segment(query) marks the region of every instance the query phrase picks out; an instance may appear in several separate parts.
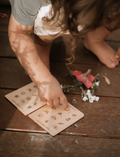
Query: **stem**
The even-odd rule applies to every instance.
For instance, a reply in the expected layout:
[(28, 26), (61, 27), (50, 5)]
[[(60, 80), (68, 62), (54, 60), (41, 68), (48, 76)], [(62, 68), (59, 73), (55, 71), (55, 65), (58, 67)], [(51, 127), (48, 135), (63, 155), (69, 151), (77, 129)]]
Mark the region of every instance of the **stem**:
[(71, 76), (72, 76), (72, 72), (67, 64), (66, 65), (68, 70)]

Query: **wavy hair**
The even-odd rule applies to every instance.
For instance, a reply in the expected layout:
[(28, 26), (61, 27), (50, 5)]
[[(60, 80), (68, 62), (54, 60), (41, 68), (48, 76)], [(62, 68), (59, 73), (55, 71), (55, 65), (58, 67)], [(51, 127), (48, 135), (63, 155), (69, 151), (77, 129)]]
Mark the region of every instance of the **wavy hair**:
[[(84, 37), (85, 34), (90, 31), (94, 30), (98, 27), (102, 25), (104, 25), (109, 31), (113, 31), (119, 28), (120, 26), (120, 0), (50, 0), (50, 2), (52, 5), (51, 13), (51, 17), (47, 18), (46, 20), (49, 24), (49, 26), (56, 27), (56, 23), (58, 27), (61, 27), (62, 32), (63, 31), (67, 31), (68, 29), (71, 35), (71, 36), (69, 53), (71, 57), (68, 59), (70, 64), (71, 63), (75, 60), (74, 54), (78, 39)], [(61, 13), (65, 14), (63, 15), (61, 19)], [(115, 21), (116, 21), (113, 26), (112, 22)], [(60, 21), (60, 23), (57, 22)]]

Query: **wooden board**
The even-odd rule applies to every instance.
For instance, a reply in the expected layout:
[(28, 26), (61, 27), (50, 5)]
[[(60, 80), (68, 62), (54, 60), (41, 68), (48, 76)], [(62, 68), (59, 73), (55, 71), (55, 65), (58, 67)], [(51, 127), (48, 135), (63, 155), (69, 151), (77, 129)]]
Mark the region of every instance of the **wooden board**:
[[(76, 48), (75, 63), (89, 64), (98, 65), (103, 65), (103, 62), (102, 64), (100, 60), (99, 62), (99, 60), (95, 54), (94, 54), (90, 51), (85, 48), (82, 39), (79, 43), (78, 47)], [(111, 47), (117, 52), (118, 48), (119, 48), (120, 44), (119, 42), (111, 42), (107, 41), (107, 44)], [(118, 66), (120, 66), (119, 64)]]
[(119, 148), (120, 144), (120, 140), (114, 139), (94, 138), (87, 137), (73, 136), (65, 136), (59, 135), (55, 137), (51, 137), (50, 135), (31, 133), (19, 132), (8, 132), (10, 131), (4, 132), (0, 131), (0, 137), (1, 135), (0, 142), (0, 153), (1, 157), (8, 157), (6, 156), (13, 157), (22, 157), (26, 156), (31, 157), (35, 156), (36, 157), (63, 157), (80, 157), (78, 156), (87, 157), (94, 157), (92, 156), (99, 157), (108, 157), (108, 156), (112, 157), (116, 157), (120, 156), (120, 150)]
[(4, 6), (10, 5), (9, 0), (1, 0), (0, 3), (0, 5), (6, 5)]
[[(83, 40), (82, 39), (79, 43), (79, 44), (76, 50), (76, 51), (75, 63), (79, 64), (77, 63), (84, 64), (103, 65), (94, 54), (86, 49), (83, 44)], [(59, 38), (54, 41), (52, 46), (51, 49), (51, 57), (50, 55), (51, 62), (65, 62), (65, 58), (67, 58), (66, 53), (66, 38), (59, 37)], [(0, 54), (1, 57), (15, 57), (15, 55), (12, 50), (9, 43), (8, 34), (6, 33), (0, 33), (0, 40), (1, 50), (2, 50)], [(108, 43), (113, 49), (117, 51), (117, 50), (119, 47), (120, 43), (116, 42), (117, 43), (113, 42), (108, 42)], [(120, 66), (119, 64), (118, 66)]]
[(2, 5), (1, 3), (0, 8), (0, 13), (4, 13), (8, 15), (8, 18), (6, 19), (0, 18), (0, 32), (2, 32), (7, 33), (8, 31), (8, 25), (11, 12), (10, 6), (8, 5)]
[(10, 88), (14, 89), (19, 88), (31, 82), (30, 78), (29, 77), (25, 71), (22, 67), (17, 59), (16, 59), (0, 58), (0, 76), (1, 74), (0, 81), (0, 87), (3, 88)]
[[(114, 137), (120, 137), (120, 115), (119, 110), (120, 112), (120, 108), (119, 101), (120, 103), (120, 98), (114, 98), (100, 97), (100, 101), (92, 103), (92, 104), (87, 102), (83, 102), (80, 95), (78, 95), (66, 94), (68, 101), (85, 114), (85, 117), (79, 121), (63, 131), (62, 134), (79, 135), (85, 136), (102, 137), (109, 137), (107, 138)], [(29, 118), (25, 116), (19, 111), (6, 99), (5, 99), (4, 95), (11, 92), (13, 90), (9, 90), (1, 89), (0, 92), (0, 129), (4, 129), (18, 131), (40, 132), (46, 132)], [(73, 103), (73, 99), (74, 99), (78, 102), (77, 103)]]
[[(108, 69), (107, 67), (103, 66), (97, 66), (86, 64), (73, 64), (71, 68), (73, 70), (80, 70), (84, 73), (85, 72), (89, 69), (92, 69), (92, 74), (95, 75), (99, 73), (101, 75), (99, 76), (101, 83), (100, 82), (100, 87), (101, 89), (96, 91), (96, 94), (102, 96), (120, 97), (120, 87), (119, 89), (120, 83), (120, 76), (119, 71), (120, 73), (120, 67), (116, 67), (115, 69)], [(20, 64), (17, 59), (14, 59), (0, 58), (0, 75), (1, 73), (0, 82), (0, 86), (1, 88), (5, 88), (16, 89), (21, 87), (31, 82), (31, 81), (29, 77), (24, 70)], [(73, 84), (72, 80), (68, 77), (64, 77), (69, 73), (67, 69), (67, 68), (64, 63), (58, 63), (54, 62), (56, 63), (51, 63), (51, 71), (53, 75), (57, 78), (61, 85), (62, 84)], [(107, 84), (104, 79), (104, 78), (101, 77), (104, 75), (105, 75), (110, 79), (111, 83), (111, 84), (109, 87)], [(81, 93), (81, 90), (79, 88), (78, 90), (76, 89), (75, 91), (71, 91), (70, 93), (79, 94)]]
[[(97, 58), (93, 53), (84, 48), (83, 44), (83, 40), (79, 42), (78, 46), (76, 50), (76, 59), (74, 63), (71, 68), (73, 70), (80, 70), (85, 73), (90, 67), (92, 70), (92, 74), (95, 75), (98, 73), (100, 74), (100, 88), (102, 89), (96, 91), (95, 94), (100, 96), (100, 101), (91, 104), (87, 102), (83, 102), (80, 95), (81, 91), (78, 89), (65, 94), (69, 102), (85, 114), (85, 117), (62, 132), (58, 136), (52, 137), (49, 135), (40, 127), (29, 118), (25, 116), (12, 105), (4, 96), (12, 91), (21, 87), (31, 82), (31, 80), (22, 67), (16, 58), (13, 52), (10, 47), (7, 33), (8, 27), (9, 18), (8, 19), (0, 19), (0, 45), (1, 49), (0, 56), (0, 157), (17, 157), (27, 156), (31, 157), (35, 156), (58, 157), (77, 157), (81, 156), (86, 157), (101, 157), (105, 157), (109, 156), (112, 157), (116, 157), (120, 156), (120, 112), (119, 114), (120, 108), (120, 73), (120, 65), (114, 69), (109, 69), (104, 66)], [(66, 43), (69, 39), (69, 35), (64, 38), (60, 38), (54, 41), (51, 50), (51, 70), (52, 74), (56, 77), (61, 84), (71, 84), (73, 83), (69, 77), (65, 77), (68, 71), (65, 65), (65, 61)], [(120, 40), (119, 36), (120, 32), (118, 31), (112, 33), (106, 40), (113, 49), (117, 51), (120, 44)], [(1, 5), (10, 3), (6, 0), (2, 4), (0, 1), (0, 13), (1, 12), (7, 13), (10, 18), (11, 11), (9, 6)], [(105, 75), (109, 78), (111, 82), (110, 86), (107, 85), (105, 81), (101, 76)], [(74, 98), (77, 102), (75, 104), (73, 101)]]
[(8, 34), (6, 33), (0, 33), (0, 49), (1, 47), (0, 57), (12, 57), (16, 58), (14, 53), (11, 48), (9, 43)]
[[(103, 65), (103, 63), (101, 63), (97, 57), (92, 52), (88, 50), (84, 47), (83, 40), (79, 40), (78, 47), (77, 45), (75, 56), (75, 61), (74, 63), (86, 64), (99, 65)], [(70, 55), (65, 55), (66, 53), (66, 51), (69, 46), (69, 36), (64, 36), (62, 39), (62, 37), (57, 40), (56, 39), (53, 45), (52, 44), (51, 53), (51, 59), (52, 63), (54, 61), (58, 61), (65, 62), (65, 58), (68, 58), (69, 56)], [(106, 41), (108, 45), (114, 49), (116, 51), (117, 51), (120, 45), (120, 43), (118, 42)], [(119, 64), (118, 66), (120, 66)]]
[[(83, 73), (87, 71), (88, 69), (92, 69), (91, 75), (92, 73), (95, 77), (96, 74), (99, 74), (100, 84), (100, 90), (96, 90), (96, 94), (102, 96), (119, 97), (120, 97), (120, 87), (119, 89), (120, 83), (120, 76), (119, 71), (120, 73), (120, 67), (116, 67), (115, 69), (109, 69), (105, 66), (101, 65), (97, 66), (88, 64), (74, 64), (71, 66), (71, 70), (79, 70), (83, 72)], [(67, 84), (65, 85), (73, 84), (73, 82), (70, 77), (64, 77), (67, 76), (65, 75), (69, 73), (65, 64), (59, 63), (51, 63), (51, 71), (53, 75), (57, 78), (61, 85), (62, 84)], [(105, 79), (101, 76), (105, 75), (110, 79), (111, 83), (111, 84), (109, 87), (105, 81)], [(70, 93), (79, 94), (81, 93), (81, 90), (79, 89), (74, 90), (76, 91), (70, 91)]]

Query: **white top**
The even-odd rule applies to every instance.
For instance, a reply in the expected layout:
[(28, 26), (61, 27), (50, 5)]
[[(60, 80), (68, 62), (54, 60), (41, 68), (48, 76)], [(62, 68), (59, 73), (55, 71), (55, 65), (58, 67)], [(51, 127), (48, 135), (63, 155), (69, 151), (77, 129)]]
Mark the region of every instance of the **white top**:
[(53, 35), (57, 34), (61, 31), (60, 27), (58, 28), (57, 26), (56, 30), (52, 30), (46, 29), (43, 23), (43, 22), (42, 18), (48, 16), (49, 18), (49, 12), (51, 8), (51, 4), (49, 4), (49, 5), (41, 7), (39, 11), (35, 20), (34, 27), (34, 33), (37, 35), (43, 36), (48, 35)]
[[(39, 36), (51, 35), (55, 35), (59, 33), (61, 33), (58, 35), (65, 34), (70, 34), (69, 31), (63, 32), (62, 32), (60, 27), (56, 27), (56, 29), (51, 30), (47, 28), (46, 30), (44, 23), (43, 25), (43, 21), (42, 18), (47, 16), (50, 17), (49, 13), (52, 6), (50, 3), (49, 5), (41, 7), (39, 11), (35, 20), (34, 27), (34, 33)], [(79, 25), (78, 27), (78, 31), (80, 31), (82, 28), (83, 27)], [(63, 14), (62, 13), (60, 18), (62, 18)], [(59, 20), (58, 22), (60, 23)]]

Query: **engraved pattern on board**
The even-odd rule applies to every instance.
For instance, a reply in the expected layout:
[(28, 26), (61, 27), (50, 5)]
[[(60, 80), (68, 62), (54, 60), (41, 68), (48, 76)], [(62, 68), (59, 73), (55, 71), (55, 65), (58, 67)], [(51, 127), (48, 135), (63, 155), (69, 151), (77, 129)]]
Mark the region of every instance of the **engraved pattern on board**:
[(42, 106), (44, 105), (40, 102), (40, 99), (38, 95), (38, 90), (35, 84), (33, 82), (21, 88), (10, 93), (5, 96), (8, 100), (12, 102), (13, 100), (13, 104), (25, 115), (27, 115), (37, 109), (41, 107)]
[[(52, 109), (51, 107), (46, 105), (47, 106), (44, 106), (28, 116), (39, 125), (42, 127), (47, 131), (53, 136), (60, 132), (78, 120), (84, 116), (83, 113), (82, 113), (78, 110), (70, 105), (70, 110), (66, 111), (64, 109), (62, 105), (60, 105), (55, 109), (57, 110)], [(45, 128), (49, 128), (49, 130), (48, 130)]]

